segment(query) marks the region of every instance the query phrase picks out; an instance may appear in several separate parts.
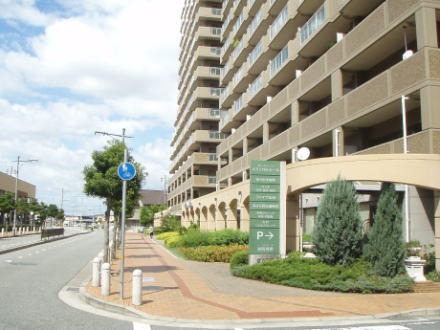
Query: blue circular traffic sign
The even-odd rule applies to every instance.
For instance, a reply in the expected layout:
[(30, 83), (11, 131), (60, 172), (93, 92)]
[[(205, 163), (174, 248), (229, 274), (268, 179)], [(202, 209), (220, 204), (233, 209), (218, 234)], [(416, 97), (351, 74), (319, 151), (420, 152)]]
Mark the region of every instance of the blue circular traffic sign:
[(126, 162), (121, 164), (120, 164), (117, 171), (119, 176), (121, 180), (127, 181), (133, 179), (136, 174), (136, 169), (134, 165), (128, 162)]

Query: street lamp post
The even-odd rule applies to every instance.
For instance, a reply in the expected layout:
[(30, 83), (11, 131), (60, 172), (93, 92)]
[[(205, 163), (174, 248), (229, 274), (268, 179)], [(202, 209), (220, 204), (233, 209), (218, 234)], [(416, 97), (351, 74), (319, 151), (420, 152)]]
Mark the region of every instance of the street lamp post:
[(19, 174), (20, 163), (34, 162), (39, 161), (35, 159), (23, 160), (20, 159), (20, 156), (18, 156), (16, 161), (15, 161), (17, 164), (16, 171), (15, 190), (15, 195), (14, 199), (15, 203), (13, 219), (13, 235), (14, 237), (16, 232), (17, 212), (18, 192), (18, 188)]
[[(121, 224), (121, 245), (120, 268), (120, 299), (123, 300), (124, 298), (124, 272), (125, 264), (124, 266), (125, 250), (125, 226), (126, 204), (126, 189), (127, 181), (123, 179), (122, 184), (122, 201)], [(125, 145), (125, 138), (132, 138), (125, 134), (125, 127), (122, 130), (122, 135), (114, 134), (105, 132), (95, 131), (95, 134), (100, 134), (110, 136), (122, 137), (122, 142), (124, 146), (124, 155), (123, 164), (127, 163), (128, 151)]]

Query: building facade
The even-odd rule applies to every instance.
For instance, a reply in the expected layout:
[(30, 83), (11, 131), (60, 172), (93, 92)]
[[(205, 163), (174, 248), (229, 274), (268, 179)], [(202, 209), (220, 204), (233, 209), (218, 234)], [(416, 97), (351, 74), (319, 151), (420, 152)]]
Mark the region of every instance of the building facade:
[(215, 191), (217, 166), (216, 147), (225, 137), (224, 133), (219, 132), (218, 125), (220, 119), (219, 98), (221, 91), (219, 87), (220, 69), (222, 13), (222, 0), (185, 0), (182, 13), (181, 39), (180, 46), (181, 50), (180, 55), (178, 111), (174, 124), (175, 132), (171, 142), (172, 150), (170, 175), (168, 194), (168, 206), (173, 214), (180, 214), (182, 204), (191, 200)]
[[(440, 0), (224, 0), (222, 4), (221, 50), (219, 60), (222, 67), (218, 84), (222, 90), (219, 99), (220, 116), (219, 131), (224, 135), (216, 147), (217, 166), (215, 191), (205, 195), (186, 194), (170, 205), (179, 207), (184, 225), (197, 221), (203, 229), (237, 228), (249, 230), (249, 168), (251, 160), (270, 160), (285, 161), (287, 165), (287, 249), (299, 248), (304, 218), (300, 211), (305, 201), (303, 196), (339, 176), (355, 182), (359, 187), (386, 181), (409, 185), (408, 222), (404, 224), (410, 238), (435, 245), (440, 257), (440, 185), (438, 171), (440, 165)], [(298, 162), (297, 150), (306, 146), (310, 152), (309, 160)], [(175, 122), (191, 127), (191, 121), (180, 112)], [(195, 99), (198, 91), (189, 89), (188, 98)], [(181, 166), (175, 173), (189, 173), (185, 166)], [(174, 151), (186, 155), (185, 147)], [(184, 16), (185, 21), (193, 16)]]
[[(12, 176), (2, 172), (0, 172), (0, 194), (9, 193), (15, 194), (16, 178)], [(18, 186), (17, 193), (18, 197), (30, 198), (35, 199), (36, 197), (36, 186), (21, 180), (18, 180)]]

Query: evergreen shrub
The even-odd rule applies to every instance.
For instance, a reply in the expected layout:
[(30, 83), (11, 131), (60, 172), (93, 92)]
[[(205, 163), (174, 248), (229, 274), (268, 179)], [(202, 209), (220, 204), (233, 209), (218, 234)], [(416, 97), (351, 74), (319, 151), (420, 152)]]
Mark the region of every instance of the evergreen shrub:
[(365, 247), (364, 254), (367, 259), (372, 265), (372, 271), (377, 275), (382, 276), (393, 277), (399, 274), (405, 274), (405, 266), (404, 262), (405, 256), (405, 249), (402, 237), (402, 216), (396, 201), (397, 197), (394, 189), (394, 185), (385, 184), (380, 195), (377, 205), (377, 209), (374, 218), (374, 222), (372, 227), (368, 233), (368, 242)]
[(181, 238), (179, 242), (179, 247), (189, 247), (206, 246), (213, 245), (217, 246), (228, 245), (248, 245), (248, 233), (242, 232), (238, 230), (233, 230), (228, 229), (212, 232), (206, 232), (195, 230), (188, 230)]
[(248, 265), (249, 259), (249, 252), (247, 248), (246, 250), (242, 250), (234, 253), (233, 254), (230, 259), (230, 269), (243, 266)]
[(323, 262), (330, 265), (349, 265), (359, 258), (361, 254), (362, 230), (362, 226), (357, 199), (356, 190), (352, 183), (339, 178), (332, 182), (328, 183), (325, 190), (317, 211), (317, 220), (312, 237), (312, 241), (315, 246), (316, 253)]

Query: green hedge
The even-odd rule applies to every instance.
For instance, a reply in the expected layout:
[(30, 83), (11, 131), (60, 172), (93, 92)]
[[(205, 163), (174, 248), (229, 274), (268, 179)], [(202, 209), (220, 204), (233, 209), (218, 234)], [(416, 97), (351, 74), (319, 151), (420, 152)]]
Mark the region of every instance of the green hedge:
[(361, 293), (390, 293), (411, 292), (415, 283), (407, 276), (397, 276), (393, 278), (389, 278), (370, 275), (370, 264), (362, 260), (348, 266), (337, 265), (333, 266), (328, 265), (316, 259), (303, 258), (297, 253), (289, 255), (285, 260), (273, 260), (262, 263), (249, 266), (240, 265), (231, 269), (232, 273), (237, 276), (283, 285), (315, 290), (348, 292)]
[(232, 255), (238, 251), (247, 251), (248, 247), (244, 245), (230, 245), (228, 246), (210, 246), (188, 247), (180, 247), (179, 249), (182, 253), (187, 259), (192, 260), (206, 262), (223, 262), (228, 263), (230, 260)]
[(183, 235), (181, 237), (178, 244), (179, 247), (187, 247), (210, 246), (240, 245), (248, 245), (248, 233), (243, 232), (236, 230), (227, 230), (229, 229), (212, 232), (205, 232), (197, 230), (189, 230)]

